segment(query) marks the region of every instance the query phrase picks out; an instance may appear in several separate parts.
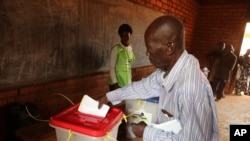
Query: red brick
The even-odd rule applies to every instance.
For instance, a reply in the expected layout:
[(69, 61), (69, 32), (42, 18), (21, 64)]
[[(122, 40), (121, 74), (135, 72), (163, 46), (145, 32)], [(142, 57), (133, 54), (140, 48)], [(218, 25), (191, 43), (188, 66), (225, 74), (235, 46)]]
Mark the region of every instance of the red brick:
[(12, 89), (14, 90), (10, 90), (2, 91), (0, 93), (0, 99), (10, 97), (17, 96), (18, 94), (18, 89)]
[(35, 85), (37, 86), (32, 86), (21, 88), (20, 89), (20, 95), (30, 94), (34, 94), (39, 92), (43, 90), (44, 89), (44, 85)]
[(60, 81), (56, 82), (53, 82), (45, 84), (44, 89), (51, 89), (63, 87), (65, 86), (65, 81)]

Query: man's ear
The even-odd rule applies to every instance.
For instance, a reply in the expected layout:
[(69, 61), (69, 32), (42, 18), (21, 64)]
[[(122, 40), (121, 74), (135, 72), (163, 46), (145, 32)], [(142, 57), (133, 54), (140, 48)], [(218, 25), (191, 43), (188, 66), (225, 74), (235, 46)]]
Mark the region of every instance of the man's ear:
[(175, 49), (174, 45), (163, 45), (163, 47), (167, 55), (172, 55), (173, 54)]

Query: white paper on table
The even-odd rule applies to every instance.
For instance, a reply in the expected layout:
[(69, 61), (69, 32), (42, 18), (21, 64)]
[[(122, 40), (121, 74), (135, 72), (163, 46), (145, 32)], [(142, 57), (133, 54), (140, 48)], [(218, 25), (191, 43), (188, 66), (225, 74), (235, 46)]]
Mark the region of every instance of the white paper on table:
[(104, 104), (103, 105), (100, 109), (98, 108), (99, 102), (93, 99), (87, 95), (84, 95), (78, 108), (78, 110), (79, 112), (95, 116), (101, 117), (105, 117), (108, 112), (110, 107), (108, 105)]
[(182, 128), (181, 129), (181, 125), (179, 121), (180, 120), (175, 119), (170, 121), (169, 121), (159, 124), (153, 124), (152, 122), (151, 126), (152, 126), (159, 129), (169, 132), (171, 132), (171, 131), (175, 133), (176, 134), (180, 133), (179, 132)]

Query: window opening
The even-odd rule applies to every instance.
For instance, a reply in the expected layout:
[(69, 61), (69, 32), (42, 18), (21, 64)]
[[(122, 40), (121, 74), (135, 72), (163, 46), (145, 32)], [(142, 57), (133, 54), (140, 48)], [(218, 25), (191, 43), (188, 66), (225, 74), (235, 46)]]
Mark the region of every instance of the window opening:
[(250, 49), (250, 23), (249, 21), (246, 25), (245, 31), (244, 34), (241, 48), (240, 55), (241, 56), (245, 54), (247, 49)]

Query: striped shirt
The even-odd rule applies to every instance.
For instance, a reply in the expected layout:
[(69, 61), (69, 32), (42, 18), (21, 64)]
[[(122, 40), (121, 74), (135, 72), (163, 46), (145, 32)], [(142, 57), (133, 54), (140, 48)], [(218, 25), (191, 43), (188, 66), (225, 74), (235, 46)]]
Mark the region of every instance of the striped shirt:
[[(150, 126), (146, 126), (143, 135), (143, 140), (146, 141), (217, 141), (219, 137), (218, 128), (218, 123), (216, 107), (213, 97), (212, 89), (207, 79), (200, 69), (200, 67), (197, 59), (191, 55), (184, 51), (178, 60), (169, 73), (165, 78), (163, 76), (165, 72), (158, 69), (146, 78), (144, 78), (140, 81), (131, 83), (131, 84), (119, 89), (107, 93), (108, 100), (114, 103), (127, 99), (145, 99), (155, 97), (159, 97), (158, 123), (162, 123), (170, 120), (177, 119), (180, 121), (182, 128), (178, 134), (174, 134), (173, 132), (165, 132), (159, 129)], [(167, 117), (161, 112), (162, 108), (173, 115), (173, 117)]]

